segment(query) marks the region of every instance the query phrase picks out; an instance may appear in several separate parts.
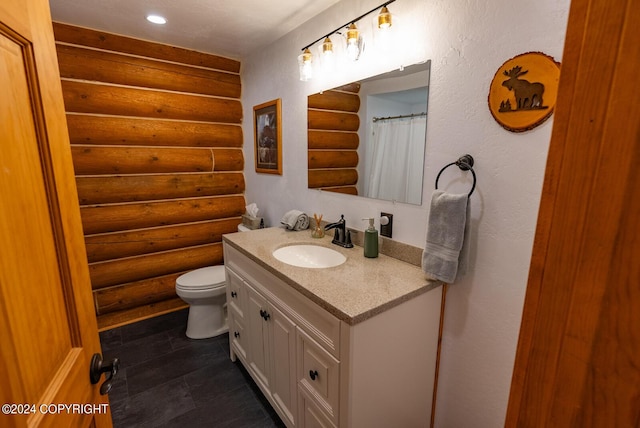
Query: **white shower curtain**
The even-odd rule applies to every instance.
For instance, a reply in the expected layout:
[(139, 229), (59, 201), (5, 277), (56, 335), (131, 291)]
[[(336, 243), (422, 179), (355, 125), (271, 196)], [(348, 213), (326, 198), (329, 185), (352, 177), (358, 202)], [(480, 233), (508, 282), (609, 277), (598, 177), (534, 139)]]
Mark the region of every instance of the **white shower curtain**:
[(368, 158), (372, 161), (368, 168), (369, 174), (365, 191), (366, 196), (374, 198), (420, 205), (422, 201), (423, 170), (426, 130), (426, 115), (409, 118), (378, 120), (372, 124), (373, 154)]

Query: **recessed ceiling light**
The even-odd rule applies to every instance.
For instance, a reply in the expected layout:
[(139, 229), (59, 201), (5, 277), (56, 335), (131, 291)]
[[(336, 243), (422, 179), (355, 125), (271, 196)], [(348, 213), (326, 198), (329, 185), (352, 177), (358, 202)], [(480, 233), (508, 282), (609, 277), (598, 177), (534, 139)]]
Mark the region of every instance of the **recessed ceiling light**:
[(164, 24), (168, 21), (163, 17), (158, 15), (149, 15), (145, 18), (149, 21), (155, 24)]

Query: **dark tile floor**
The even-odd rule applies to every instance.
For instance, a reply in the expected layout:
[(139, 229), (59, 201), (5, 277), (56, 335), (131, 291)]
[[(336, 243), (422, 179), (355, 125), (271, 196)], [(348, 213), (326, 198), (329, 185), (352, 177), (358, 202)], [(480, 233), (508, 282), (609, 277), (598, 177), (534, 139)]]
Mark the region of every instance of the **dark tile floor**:
[(239, 361), (234, 364), (229, 357), (229, 343), (227, 334), (210, 339), (192, 340), (185, 336), (188, 311), (184, 310), (103, 332), (100, 335), (104, 358), (108, 361), (114, 357), (120, 358), (120, 369), (109, 395), (114, 428), (147, 427), (261, 427), (285, 427)]

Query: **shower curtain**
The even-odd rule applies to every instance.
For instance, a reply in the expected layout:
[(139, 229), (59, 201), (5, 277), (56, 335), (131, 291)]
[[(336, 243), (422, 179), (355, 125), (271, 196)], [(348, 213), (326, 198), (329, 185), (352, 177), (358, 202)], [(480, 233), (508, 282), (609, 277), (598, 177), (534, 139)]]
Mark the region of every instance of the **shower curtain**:
[(372, 124), (372, 130), (373, 152), (370, 158), (369, 172), (364, 195), (374, 198), (420, 205), (422, 201), (423, 170), (426, 130), (426, 115), (417, 117), (379, 120)]

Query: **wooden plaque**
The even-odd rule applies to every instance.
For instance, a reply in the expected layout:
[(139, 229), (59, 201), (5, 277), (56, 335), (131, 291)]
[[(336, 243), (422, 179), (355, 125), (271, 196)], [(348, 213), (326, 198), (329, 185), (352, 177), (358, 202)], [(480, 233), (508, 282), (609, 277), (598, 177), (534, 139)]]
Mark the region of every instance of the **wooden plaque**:
[(521, 132), (533, 129), (550, 117), (556, 104), (560, 71), (560, 64), (551, 57), (539, 52), (530, 52), (515, 57), (506, 61), (497, 71), (492, 81), (488, 98), (489, 108), (495, 120), (506, 129), (513, 132)]

